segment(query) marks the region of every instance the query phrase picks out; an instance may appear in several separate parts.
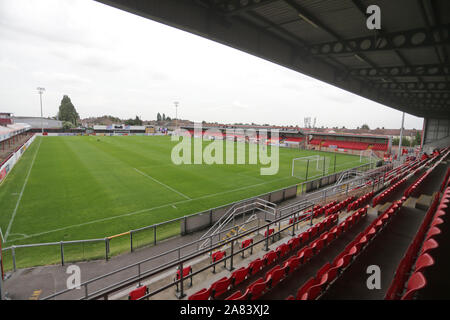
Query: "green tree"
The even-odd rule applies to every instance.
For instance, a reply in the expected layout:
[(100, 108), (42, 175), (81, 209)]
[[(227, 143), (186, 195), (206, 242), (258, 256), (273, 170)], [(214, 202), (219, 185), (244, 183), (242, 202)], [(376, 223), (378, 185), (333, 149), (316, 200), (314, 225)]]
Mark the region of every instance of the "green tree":
[(60, 105), (58, 115), (58, 119), (62, 121), (66, 121), (71, 123), (75, 126), (77, 125), (80, 118), (75, 108), (70, 99), (67, 95), (64, 95)]
[(157, 120), (159, 123), (162, 119), (162, 117), (160, 113), (158, 112), (157, 116)]
[(164, 113), (163, 112), (162, 119), (164, 122), (166, 119), (166, 117)]
[(63, 130), (66, 131), (71, 130), (69, 129), (75, 128), (75, 125), (72, 123), (68, 121), (64, 121), (63, 124)]
[(416, 134), (416, 135), (413, 141), (414, 143), (414, 145), (419, 145), (421, 144), (422, 136), (421, 138), (421, 133), (418, 131)]
[(363, 124), (361, 127), (361, 129), (368, 130), (370, 130), (370, 128), (367, 124)]

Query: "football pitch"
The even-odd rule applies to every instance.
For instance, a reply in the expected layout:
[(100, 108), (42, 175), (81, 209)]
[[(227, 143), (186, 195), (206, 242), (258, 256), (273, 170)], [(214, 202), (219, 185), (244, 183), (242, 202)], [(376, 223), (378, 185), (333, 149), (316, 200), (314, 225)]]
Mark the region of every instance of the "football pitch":
[[(252, 164), (231, 164), (227, 165), (187, 164), (175, 165), (171, 160), (171, 150), (178, 142), (173, 141), (167, 136), (72, 136), (68, 137), (37, 137), (14, 168), (0, 186), (0, 201), (1, 205), (0, 226), (4, 239), (3, 248), (13, 245), (87, 239), (99, 239), (202, 211), (299, 183), (300, 179), (291, 176), (292, 159), (314, 155), (322, 155), (330, 158), (328, 174), (333, 172), (335, 155), (331, 153), (285, 148), (279, 148), (279, 169), (277, 175), (260, 175), (260, 168), (268, 165)], [(59, 262), (59, 246), (43, 247), (17, 250), (17, 267)], [(82, 249), (79, 245), (66, 248), (66, 260), (72, 260), (101, 257), (104, 251), (104, 246), (93, 244), (83, 244)], [(360, 156), (336, 154), (336, 172), (361, 165)], [(180, 222), (167, 226), (158, 232), (158, 240), (179, 234)], [(123, 243), (114, 247), (113, 254), (129, 250), (129, 239), (123, 239)], [(6, 252), (5, 263), (10, 267)], [(145, 239), (135, 239), (143, 243)], [(98, 250), (96, 255), (91, 253)]]

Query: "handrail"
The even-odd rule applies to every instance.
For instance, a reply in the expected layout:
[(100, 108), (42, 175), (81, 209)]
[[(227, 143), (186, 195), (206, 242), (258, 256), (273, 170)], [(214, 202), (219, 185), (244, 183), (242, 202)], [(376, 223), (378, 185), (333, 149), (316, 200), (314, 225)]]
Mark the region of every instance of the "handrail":
[[(161, 254), (157, 255), (118, 269), (109, 273), (97, 277), (84, 282), (80, 285), (85, 287), (87, 291), (87, 285), (88, 285), (94, 282), (128, 269), (138, 266), (144, 263), (178, 251), (178, 252), (182, 249), (204, 240), (202, 239), (175, 248)], [(212, 251), (216, 248), (222, 247), (230, 242), (248, 235), (256, 231), (252, 229), (244, 233), (239, 234), (225, 241), (225, 243), (221, 242), (214, 246), (200, 251), (194, 251), (194, 253), (190, 253), (183, 257), (181, 257), (179, 253), (179, 258), (165, 265), (177, 265), (183, 259), (182, 261), (186, 261), (198, 256), (203, 253)], [(296, 216), (298, 212), (294, 212), (290, 214), (283, 215), (259, 228), (257, 230), (261, 230), (269, 225), (273, 225), (286, 219), (286, 217), (292, 216)], [(71, 289), (67, 289), (43, 298), (46, 299), (50, 299), (73, 290)], [(313, 212), (305, 216), (301, 221), (311, 218)], [(383, 173), (386, 166), (378, 168), (380, 174)], [(313, 195), (323, 193), (323, 189), (310, 194)], [(326, 189), (325, 190), (334, 188), (335, 186)], [(88, 298), (93, 294), (85, 296)], [(139, 278), (140, 281), (142, 279), (142, 275)], [(160, 265), (157, 269), (161, 269)], [(291, 224), (287, 227), (290, 228)], [(305, 202), (305, 199), (301, 200)], [(147, 274), (145, 271), (143, 274)], [(259, 199), (265, 201), (267, 200)]]

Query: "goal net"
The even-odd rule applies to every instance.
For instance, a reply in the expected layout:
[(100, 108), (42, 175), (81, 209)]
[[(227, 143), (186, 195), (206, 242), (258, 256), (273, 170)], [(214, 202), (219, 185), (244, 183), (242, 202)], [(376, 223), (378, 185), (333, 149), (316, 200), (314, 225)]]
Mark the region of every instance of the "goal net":
[(368, 150), (362, 150), (360, 153), (360, 163), (372, 163), (377, 161), (378, 159), (377, 155), (371, 150), (370, 149)]
[(322, 176), (328, 174), (330, 162), (330, 157), (317, 155), (305, 157), (297, 158), (292, 159), (292, 176), (304, 180), (308, 180)]

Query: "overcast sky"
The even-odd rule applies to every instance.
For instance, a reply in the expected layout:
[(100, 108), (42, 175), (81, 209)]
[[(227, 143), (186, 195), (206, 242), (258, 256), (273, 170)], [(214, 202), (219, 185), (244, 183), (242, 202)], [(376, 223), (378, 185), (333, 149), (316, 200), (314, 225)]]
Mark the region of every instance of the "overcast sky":
[[(40, 116), (39, 97), (35, 88), (41, 86), (47, 88), (44, 97), (44, 116), (55, 116), (63, 94), (68, 94), (82, 118), (108, 114), (122, 118), (139, 116), (146, 120), (154, 120), (158, 111), (174, 118), (175, 114), (174, 101), (179, 101), (179, 118), (197, 121), (259, 123), (302, 126), (304, 117), (317, 117), (317, 126), (357, 128), (366, 122), (370, 127), (400, 128), (402, 113), (272, 63), (186, 32), (89, 0), (0, 0), (0, 111), (11, 112), (18, 116)], [(423, 119), (409, 115), (405, 116), (405, 128), (422, 129)]]

